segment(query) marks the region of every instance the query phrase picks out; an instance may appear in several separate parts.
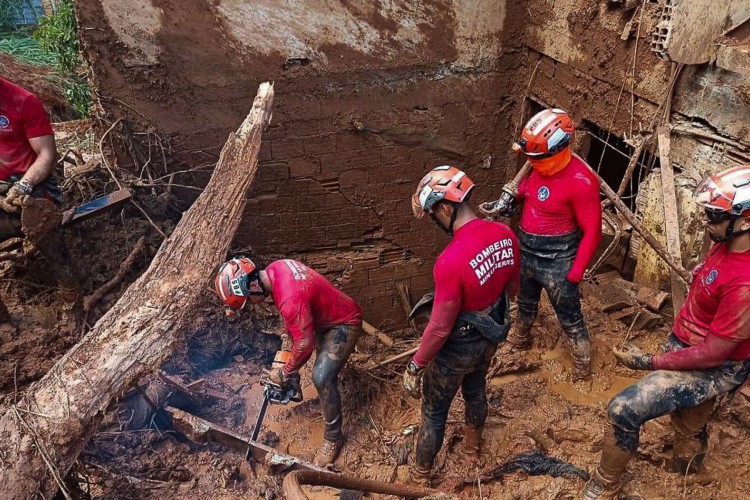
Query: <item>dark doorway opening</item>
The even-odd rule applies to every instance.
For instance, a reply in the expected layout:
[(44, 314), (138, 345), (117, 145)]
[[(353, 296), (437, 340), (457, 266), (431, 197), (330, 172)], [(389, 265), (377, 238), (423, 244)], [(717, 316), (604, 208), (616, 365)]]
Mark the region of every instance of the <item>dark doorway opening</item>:
[[(616, 193), (623, 179), (634, 148), (619, 137), (589, 121), (584, 120), (581, 132), (589, 134), (588, 149), (585, 153), (585, 159), (589, 164)], [(635, 211), (635, 199), (638, 192), (639, 185), (651, 169), (659, 166), (659, 158), (647, 149), (641, 153), (632, 176), (622, 196), (622, 200), (631, 210)]]

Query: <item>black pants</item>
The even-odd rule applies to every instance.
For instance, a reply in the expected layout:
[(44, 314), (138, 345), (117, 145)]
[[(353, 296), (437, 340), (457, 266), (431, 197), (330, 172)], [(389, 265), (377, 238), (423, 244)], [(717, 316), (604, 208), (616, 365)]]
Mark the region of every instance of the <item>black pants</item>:
[(447, 418), (451, 404), (460, 387), (465, 401), (466, 410), (465, 419), (468, 424), (475, 427), (484, 425), (487, 415), (486, 376), (492, 358), (498, 345), (490, 342), (473, 329), (461, 333), (454, 331), (433, 361), (426, 369), (423, 384), (422, 417), (422, 426), (419, 433), (416, 450), (416, 466), (423, 470), (432, 468), (435, 458), (443, 443)]
[[(704, 370), (675, 371), (661, 370), (652, 372), (614, 397), (610, 402), (608, 408), (609, 422), (614, 425), (617, 446), (634, 453), (638, 447), (640, 427), (646, 422), (664, 415), (673, 414), (673, 418), (684, 420), (696, 420), (689, 413), (694, 410), (704, 414), (706, 422), (711, 411), (703, 411), (707, 406), (711, 406), (717, 396), (730, 392), (744, 383), (750, 373), (750, 360), (742, 361), (733, 361), (729, 360), (716, 367)], [(671, 334), (665, 345), (666, 352), (689, 347)]]
[(316, 358), (312, 372), (312, 381), (318, 392), (325, 424), (324, 439), (334, 442), (340, 438), (343, 421), (341, 413), (341, 400), (338, 381), (338, 375), (352, 353), (361, 334), (362, 330), (360, 325), (340, 325), (316, 335)]
[(577, 250), (579, 239), (577, 232), (558, 236), (538, 236), (518, 231), (521, 244), (521, 281), (518, 299), (518, 314), (517, 323), (519, 328), (530, 328), (536, 319), (542, 290), (545, 290), (552, 306), (573, 348), (574, 354), (578, 354), (588, 356), (590, 340), (581, 309), (579, 286), (567, 280), (567, 274), (572, 266)]

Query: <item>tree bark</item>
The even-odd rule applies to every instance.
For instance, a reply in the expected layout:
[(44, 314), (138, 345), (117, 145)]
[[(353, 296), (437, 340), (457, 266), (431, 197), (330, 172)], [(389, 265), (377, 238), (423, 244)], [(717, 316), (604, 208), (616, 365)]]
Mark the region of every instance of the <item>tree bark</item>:
[(46, 376), (31, 386), (0, 419), (0, 499), (51, 498), (59, 488), (69, 497), (62, 482), (87, 441), (93, 435), (110, 400), (140, 378), (156, 369), (167, 357), (199, 304), (212, 270), (226, 255), (243, 213), (246, 193), (255, 176), (262, 131), (270, 121), (274, 94), (272, 84), (264, 83), (260, 87), (251, 111), (238, 130), (229, 136), (213, 174), (205, 190), (183, 217), (169, 238), (165, 240), (150, 266), (80, 342), (58, 361)]

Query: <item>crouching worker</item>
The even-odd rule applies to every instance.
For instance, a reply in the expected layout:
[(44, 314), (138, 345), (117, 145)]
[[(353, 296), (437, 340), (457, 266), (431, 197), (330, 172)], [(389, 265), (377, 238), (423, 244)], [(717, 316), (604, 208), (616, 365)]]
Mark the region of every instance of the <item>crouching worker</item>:
[(717, 396), (733, 391), (743, 384), (750, 372), (750, 165), (727, 170), (704, 181), (696, 192), (696, 201), (703, 207), (706, 232), (714, 244), (703, 262), (693, 272), (693, 280), (685, 303), (678, 313), (663, 353), (655, 355), (644, 353), (631, 345), (614, 351), (618, 361), (632, 369), (653, 371), (637, 383), (627, 388), (609, 402), (608, 417), (612, 427), (606, 432), (600, 464), (582, 493), (583, 499), (609, 499), (617, 497), (622, 486), (620, 478), (638, 445), (640, 428), (645, 422), (670, 413), (674, 434), (672, 469), (680, 473), (697, 472), (707, 449), (707, 423)]
[(77, 275), (67, 248), (64, 243), (62, 227), (50, 219), (49, 213), (57, 213), (54, 208), (40, 217), (34, 217), (43, 228), (32, 227), (30, 233), (25, 235), (22, 230), (22, 210), (26, 211), (30, 198), (38, 199), (33, 208), (49, 203), (49, 207), (60, 206), (62, 197), (54, 172), (57, 153), (52, 127), (43, 106), (37, 97), (28, 91), (0, 77), (0, 242), (12, 238), (26, 236), (47, 261), (51, 272), (59, 284), (63, 300), (69, 304), (76, 304), (79, 298), (79, 289)]
[(246, 303), (257, 304), (264, 301), (267, 296), (271, 296), (293, 341), (291, 356), (283, 366), (268, 373), (270, 381), (284, 388), (299, 382), (299, 370), (310, 358), (314, 350), (317, 356), (312, 371), (312, 380), (318, 392), (325, 424), (324, 441), (315, 457), (315, 464), (322, 466), (334, 463), (343, 445), (341, 401), (338, 384), (338, 375), (352, 353), (362, 330), (362, 310), (355, 301), (337, 289), (320, 274), (298, 261), (286, 259), (273, 262), (262, 271), (248, 258), (234, 258), (222, 265), (215, 279), (216, 292), (225, 304), (234, 309), (242, 309)]
[(417, 219), (428, 214), (436, 224), (453, 238), (437, 259), (434, 267), (435, 293), (430, 319), (423, 333), (418, 350), (404, 373), (404, 387), (408, 394), (417, 399), (422, 398), (422, 424), (417, 440), (415, 462), (412, 472), (416, 482), (428, 482), (435, 458), (443, 443), (446, 421), (452, 401), (460, 388), (464, 397), (466, 410), (464, 440), (465, 452), (471, 460), (479, 458), (482, 431), (487, 415), (486, 374), (499, 343), (505, 340), (510, 327), (508, 294), (517, 291), (520, 268), (517, 239), (508, 226), (478, 218), (467, 203), (475, 184), (460, 169), (450, 166), (442, 166), (434, 169), (421, 180), (412, 199), (412, 208)]

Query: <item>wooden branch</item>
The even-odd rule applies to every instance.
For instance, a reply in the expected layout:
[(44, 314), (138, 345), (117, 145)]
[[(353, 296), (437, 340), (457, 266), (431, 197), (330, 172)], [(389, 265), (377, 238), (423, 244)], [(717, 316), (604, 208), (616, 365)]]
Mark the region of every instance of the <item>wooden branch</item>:
[(386, 359), (367, 368), (367, 370), (375, 368), (384, 366), (392, 363), (406, 358), (416, 353), (419, 347), (417, 346), (404, 352)]
[(364, 321), (363, 322), (363, 328), (364, 332), (370, 335), (375, 335), (382, 343), (388, 347), (393, 346), (394, 342), (392, 338), (381, 331), (369, 323)]
[[(164, 241), (149, 267), (97, 323), (82, 340), (57, 362), (46, 376), (32, 385), (0, 419), (0, 458), (0, 488), (5, 498), (20, 499), (35, 497), (51, 499), (57, 491), (56, 476), (65, 477), (89, 438), (94, 434), (111, 399), (145, 375), (155, 370), (170, 354), (179, 337), (190, 324), (203, 296), (206, 284), (214, 267), (226, 257), (232, 239), (240, 223), (246, 203), (246, 194), (255, 177), (262, 130), (270, 120), (274, 94), (272, 85), (264, 82), (259, 90), (249, 114), (238, 130), (229, 136), (207, 187), (182, 218), (172, 234)], [(44, 443), (47, 451), (43, 454), (34, 441)], [(23, 423), (18, 420), (17, 414), (28, 411)]]
[(633, 213), (622, 201), (598, 174), (600, 185), (600, 189), (615, 207), (631, 225), (655, 251), (688, 285), (692, 279), (691, 274), (675, 261), (664, 248), (646, 228), (638, 221)]
[(96, 290), (84, 300), (84, 317), (86, 317), (91, 308), (108, 293), (123, 281), (128, 272), (130, 271), (139, 255), (144, 251), (146, 241), (145, 236), (141, 236), (125, 260), (121, 264), (115, 276)]
[[(670, 158), (670, 130), (668, 124), (657, 127), (659, 155), (661, 168), (661, 187), (664, 212), (664, 225), (668, 252), (677, 263), (682, 264), (679, 230), (679, 219), (675, 187), (674, 174)], [(670, 269), (670, 275), (673, 310), (676, 317), (684, 302), (688, 287), (680, 280), (678, 273), (674, 269)]]

